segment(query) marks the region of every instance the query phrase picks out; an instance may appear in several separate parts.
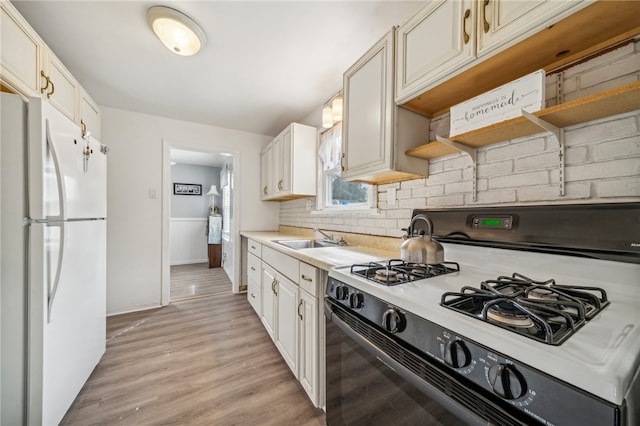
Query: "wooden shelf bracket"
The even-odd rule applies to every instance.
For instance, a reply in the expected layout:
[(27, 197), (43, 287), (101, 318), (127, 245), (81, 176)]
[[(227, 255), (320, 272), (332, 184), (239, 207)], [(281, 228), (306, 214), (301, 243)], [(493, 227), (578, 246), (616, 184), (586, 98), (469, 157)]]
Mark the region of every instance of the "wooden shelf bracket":
[(551, 133), (555, 137), (559, 147), (558, 159), (559, 175), (559, 192), (560, 196), (565, 196), (565, 190), (565, 133), (564, 129), (556, 126), (522, 109), (522, 115), (534, 124)]
[(477, 149), (459, 143), (443, 137), (436, 135), (436, 140), (446, 145), (456, 149), (469, 155), (472, 161), (472, 186), (473, 184), (472, 192), (473, 202), (477, 201)]

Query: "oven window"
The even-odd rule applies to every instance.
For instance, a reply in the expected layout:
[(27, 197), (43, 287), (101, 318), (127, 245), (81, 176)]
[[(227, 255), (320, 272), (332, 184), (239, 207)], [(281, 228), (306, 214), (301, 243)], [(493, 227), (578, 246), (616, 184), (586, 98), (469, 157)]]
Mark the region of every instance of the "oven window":
[(339, 329), (332, 321), (328, 320), (326, 325), (327, 329), (327, 398), (326, 402), (327, 422), (328, 426), (353, 425), (394, 425), (398, 424), (411, 425), (463, 425), (467, 424), (432, 399), (425, 395), (408, 382), (403, 379), (379, 359), (366, 350)]

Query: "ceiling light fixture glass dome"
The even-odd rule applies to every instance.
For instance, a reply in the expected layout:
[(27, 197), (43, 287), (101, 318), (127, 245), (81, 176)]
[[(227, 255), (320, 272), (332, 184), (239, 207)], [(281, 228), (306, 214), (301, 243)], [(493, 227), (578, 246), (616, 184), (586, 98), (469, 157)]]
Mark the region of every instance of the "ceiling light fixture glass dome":
[(177, 54), (184, 56), (191, 56), (198, 52), (206, 43), (206, 36), (200, 27), (189, 17), (177, 10), (163, 6), (152, 6), (147, 11), (147, 17), (149, 24), (157, 36), (168, 49)]

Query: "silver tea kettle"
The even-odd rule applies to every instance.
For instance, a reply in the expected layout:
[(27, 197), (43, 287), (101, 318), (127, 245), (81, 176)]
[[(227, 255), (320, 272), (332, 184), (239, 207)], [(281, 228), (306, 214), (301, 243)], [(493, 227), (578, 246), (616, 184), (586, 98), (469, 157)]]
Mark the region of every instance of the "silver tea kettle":
[[(401, 259), (407, 263), (438, 264), (444, 262), (444, 249), (440, 243), (432, 239), (433, 223), (425, 214), (419, 214), (413, 217), (407, 230), (407, 235), (403, 237), (405, 240), (401, 246)], [(428, 226), (428, 235), (426, 239), (424, 233), (414, 237), (414, 225), (417, 220), (422, 220), (426, 222)]]

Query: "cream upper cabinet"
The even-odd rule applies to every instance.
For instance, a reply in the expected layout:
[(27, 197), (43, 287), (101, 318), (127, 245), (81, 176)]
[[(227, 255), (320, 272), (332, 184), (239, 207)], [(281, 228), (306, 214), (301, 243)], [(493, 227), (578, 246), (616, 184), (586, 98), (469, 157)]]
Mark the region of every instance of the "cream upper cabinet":
[(272, 179), (273, 145), (269, 144), (261, 153), (260, 161), (261, 173), (261, 200), (269, 200), (272, 196)]
[(3, 84), (13, 90), (26, 96), (39, 96), (43, 80), (40, 74), (42, 54), (44, 43), (28, 24), (9, 2), (1, 1), (0, 6), (0, 74)]
[(429, 120), (404, 109), (396, 108), (394, 101), (394, 46), (395, 32), (391, 30), (344, 73), (343, 83), (344, 97), (342, 145), (342, 179), (349, 181), (361, 181), (377, 184), (411, 179), (426, 175), (428, 165), (424, 162), (415, 162), (404, 155), (405, 151), (423, 140), (428, 131)]
[(9, 1), (0, 1), (0, 31), (1, 35), (0, 58), (0, 83), (8, 90), (20, 94), (26, 98), (39, 96), (48, 101), (66, 116), (78, 124), (87, 128), (95, 139), (100, 140), (100, 112), (96, 103), (92, 100), (65, 66), (47, 46), (14, 6)]
[(317, 132), (315, 128), (297, 123), (292, 123), (278, 135), (262, 153), (261, 162), (261, 183), (262, 191), (261, 196), (263, 200), (287, 200), (316, 195), (316, 168), (317, 146)]
[(478, 37), (477, 41), (478, 55), (480, 56), (500, 47), (517, 42), (520, 38), (549, 25), (561, 19), (592, 2), (593, 1), (575, 0), (554, 1), (550, 0), (530, 0), (524, 1), (502, 0), (481, 0), (477, 3), (479, 8), (478, 19)]
[(80, 114), (80, 126), (91, 132), (93, 137), (100, 141), (101, 137), (101, 114), (97, 105), (84, 89), (79, 86), (80, 98), (80, 106), (79, 110)]
[(49, 49), (45, 49), (45, 67), (41, 74), (45, 80), (43, 91), (43, 96), (54, 106), (61, 112), (73, 121), (79, 122), (79, 108), (77, 102), (79, 90), (79, 86), (77, 82), (71, 74), (57, 57)]
[(397, 59), (396, 100), (399, 104), (413, 95), (424, 86), (426, 80), (435, 80), (445, 75), (452, 70), (472, 61), (475, 57), (476, 33), (476, 0), (455, 1), (440, 0), (427, 3), (420, 11), (398, 29), (397, 34)]

